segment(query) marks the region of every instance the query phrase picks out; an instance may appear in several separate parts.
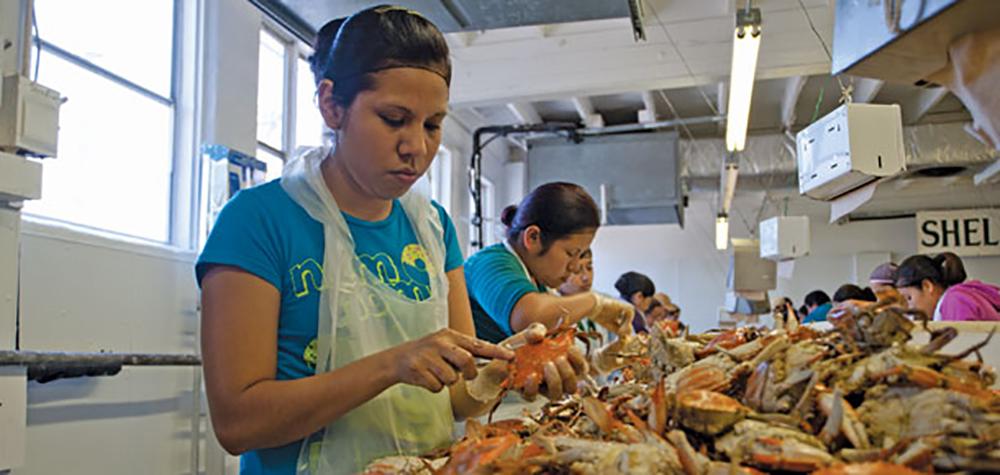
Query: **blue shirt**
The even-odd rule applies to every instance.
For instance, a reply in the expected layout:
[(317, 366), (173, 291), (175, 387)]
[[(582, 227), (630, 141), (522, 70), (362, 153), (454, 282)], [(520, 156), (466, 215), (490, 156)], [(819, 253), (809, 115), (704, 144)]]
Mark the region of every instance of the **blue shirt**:
[(484, 248), (466, 261), (464, 270), (477, 337), (483, 340), (498, 343), (513, 334), (510, 324), (510, 316), (517, 302), (526, 294), (532, 292), (548, 292), (542, 284), (536, 285), (526, 274), (518, 257), (510, 251), (501, 243)]
[(802, 323), (806, 323), (821, 322), (826, 321), (827, 315), (832, 308), (832, 304), (828, 302), (817, 307), (807, 315), (804, 319)]
[[(226, 265), (238, 267), (270, 283), (280, 292), (280, 310), (278, 326), (276, 380), (287, 380), (304, 378), (315, 374), (320, 293), (318, 289), (322, 282), (324, 255), (324, 234), (322, 224), (314, 219), (284, 191), (278, 179), (259, 186), (241, 191), (229, 201), (220, 214), (196, 265), (196, 276), (199, 284), (211, 265)], [(398, 201), (394, 201), (390, 214), (385, 220), (370, 222), (344, 215), (355, 242), (356, 254), (369, 270), (400, 293), (414, 300), (425, 300), (430, 294), (424, 249), (420, 245), (405, 213)], [(301, 444), (300, 440), (282, 447), (247, 452), (241, 456), (241, 474), (294, 474)], [(463, 259), (453, 223), (440, 205), (433, 203), (441, 216), (446, 246), (445, 270), (450, 271), (460, 267)]]

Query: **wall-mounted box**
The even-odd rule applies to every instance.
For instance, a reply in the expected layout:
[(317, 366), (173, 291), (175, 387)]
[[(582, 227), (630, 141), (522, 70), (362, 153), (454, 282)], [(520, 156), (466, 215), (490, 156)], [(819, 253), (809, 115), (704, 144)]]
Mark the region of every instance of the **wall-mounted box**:
[(26, 152), (32, 155), (53, 157), (57, 155), (59, 111), (62, 101), (58, 92), (36, 83), (21, 75), (10, 75), (3, 78), (2, 91), (2, 101), (0, 101), (0, 150), (11, 152)]
[(809, 220), (807, 216), (778, 216), (763, 221), (759, 223), (760, 258), (775, 260), (786, 260), (804, 256), (808, 254), (810, 250)]

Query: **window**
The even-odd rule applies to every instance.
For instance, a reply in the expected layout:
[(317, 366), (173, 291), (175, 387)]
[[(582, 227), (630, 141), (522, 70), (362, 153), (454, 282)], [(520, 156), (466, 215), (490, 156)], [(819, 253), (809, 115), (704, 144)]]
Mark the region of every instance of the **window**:
[(295, 149), (301, 146), (317, 146), (322, 145), (323, 123), (315, 101), (315, 83), (306, 56), (308, 52), (303, 44), (266, 26), (260, 33), (257, 138), (257, 158), (268, 164), (267, 175), (269, 180), (280, 177), (284, 163), (292, 154)]
[(58, 157), (44, 160), (43, 199), (25, 203), (25, 212), (32, 215), (164, 243), (170, 240), (174, 160), (175, 100), (177, 96), (174, 77), (175, 5), (173, 0), (97, 0), (85, 2), (69, 2), (57, 0), (34, 0), (38, 32), (34, 42), (42, 48), (37, 53), (37, 81), (59, 92), (66, 100), (60, 111)]
[[(486, 178), (481, 178), (482, 208), (484, 247), (500, 242), (501, 238), (497, 230), (503, 228), (496, 226), (498, 220), (495, 202), (495, 188), (493, 182)], [(477, 241), (476, 228), (470, 224), (469, 243)], [(469, 193), (469, 209), (470, 216), (473, 216), (475, 211), (475, 201)], [(478, 249), (470, 248), (470, 255)]]
[(430, 167), (427, 171), (413, 186), (414, 190), (436, 201), (450, 214), (451, 210), (451, 152), (445, 147), (441, 145)]

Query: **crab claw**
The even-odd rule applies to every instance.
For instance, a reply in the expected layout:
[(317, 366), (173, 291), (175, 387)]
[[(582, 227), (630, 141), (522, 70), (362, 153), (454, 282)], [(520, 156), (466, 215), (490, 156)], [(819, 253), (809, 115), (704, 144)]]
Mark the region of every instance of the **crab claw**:
[(818, 402), (821, 411), (827, 416), (828, 420), (821, 433), (821, 438), (828, 441), (842, 432), (854, 448), (863, 449), (870, 448), (868, 436), (864, 426), (855, 410), (840, 394), (839, 389), (832, 392), (825, 392), (819, 395)]

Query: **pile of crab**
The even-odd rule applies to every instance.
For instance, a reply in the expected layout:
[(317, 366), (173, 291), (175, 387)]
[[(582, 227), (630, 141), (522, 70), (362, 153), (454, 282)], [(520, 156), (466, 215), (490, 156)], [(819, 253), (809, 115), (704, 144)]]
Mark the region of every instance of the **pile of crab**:
[[(622, 335), (590, 356), (594, 366), (613, 372), (608, 385), (583, 387), (577, 394), (547, 404), (538, 412), (519, 418), (483, 424), (469, 420), (464, 438), (450, 447), (424, 457), (390, 457), (373, 462), (366, 473), (550, 473), (611, 474), (641, 473), (742, 474), (766, 472), (837, 473), (1000, 472), (1000, 392), (990, 389), (996, 377), (978, 353), (992, 337), (958, 354), (943, 354), (941, 349), (956, 336), (955, 330), (930, 331), (930, 342), (922, 346), (911, 343), (914, 314), (882, 304), (867, 309), (845, 311), (831, 321), (835, 328), (821, 333), (805, 326), (778, 330), (740, 329), (695, 335), (679, 334), (675, 327), (655, 326), (649, 335)], [(557, 353), (573, 342), (572, 330), (559, 330), (541, 343)]]

